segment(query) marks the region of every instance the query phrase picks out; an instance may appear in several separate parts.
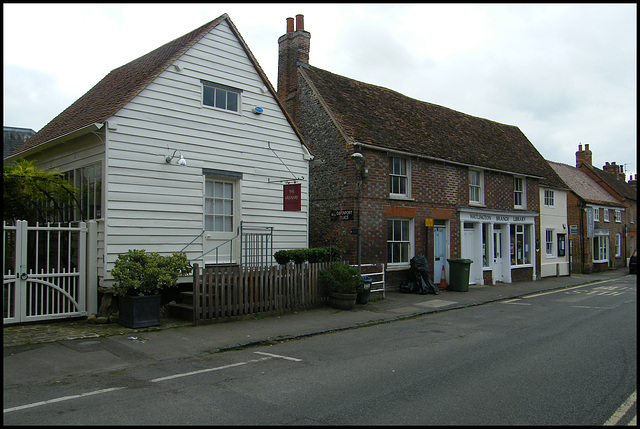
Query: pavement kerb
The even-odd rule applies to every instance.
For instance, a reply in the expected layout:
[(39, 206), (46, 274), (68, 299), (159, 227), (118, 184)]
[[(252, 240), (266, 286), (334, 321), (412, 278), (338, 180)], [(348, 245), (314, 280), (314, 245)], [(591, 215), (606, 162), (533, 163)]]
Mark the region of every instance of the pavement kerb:
[[(202, 354), (209, 354), (271, 344), (347, 330), (394, 322), (447, 311), (455, 310), (501, 301), (558, 290), (587, 285), (592, 283), (605, 282), (610, 279), (600, 277), (595, 279), (569, 284), (560, 285), (543, 289), (529, 291), (472, 302), (434, 309), (413, 312), (409, 314), (398, 315), (354, 323), (348, 325), (284, 336), (268, 337), (264, 339), (244, 342), (202, 351)], [(130, 335), (148, 332), (154, 332), (168, 330), (180, 327), (198, 327), (187, 322), (175, 324), (168, 326), (160, 326), (130, 330), (124, 335)], [(85, 335), (81, 334), (74, 338), (69, 337), (52, 340), (28, 342), (22, 344), (29, 345), (63, 341), (73, 339), (81, 339), (101, 337), (109, 337), (117, 334), (110, 333), (98, 334), (93, 333)]]
[(597, 279), (576, 284), (558, 286), (541, 290), (525, 292), (513, 295), (462, 304), (439, 309), (434, 309), (417, 312), (406, 315), (401, 315), (364, 322), (337, 328), (333, 328), (294, 335), (274, 338), (270, 337), (264, 340), (258, 340), (215, 349), (209, 351), (211, 354), (259, 346), (288, 341), (336, 332), (372, 326), (420, 317), (425, 315), (438, 313), (455, 310), (507, 300), (559, 290), (583, 286), (594, 283), (605, 282), (610, 280)]

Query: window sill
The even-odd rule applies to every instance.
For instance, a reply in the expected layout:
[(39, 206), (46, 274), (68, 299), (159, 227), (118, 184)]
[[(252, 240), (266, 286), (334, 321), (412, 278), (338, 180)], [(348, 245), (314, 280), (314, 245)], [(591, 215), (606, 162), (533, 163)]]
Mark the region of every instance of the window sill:
[(398, 263), (394, 264), (388, 263), (386, 267), (386, 271), (399, 271), (403, 270), (410, 269), (410, 263)]
[(411, 201), (415, 201), (415, 198), (398, 194), (390, 194), (389, 197), (390, 200), (394, 200)]

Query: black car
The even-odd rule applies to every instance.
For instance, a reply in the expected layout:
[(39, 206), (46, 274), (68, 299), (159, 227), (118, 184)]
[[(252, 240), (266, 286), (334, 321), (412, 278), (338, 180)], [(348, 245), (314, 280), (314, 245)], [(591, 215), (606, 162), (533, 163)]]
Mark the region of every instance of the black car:
[(634, 251), (629, 260), (629, 273), (632, 274), (637, 274), (637, 251)]

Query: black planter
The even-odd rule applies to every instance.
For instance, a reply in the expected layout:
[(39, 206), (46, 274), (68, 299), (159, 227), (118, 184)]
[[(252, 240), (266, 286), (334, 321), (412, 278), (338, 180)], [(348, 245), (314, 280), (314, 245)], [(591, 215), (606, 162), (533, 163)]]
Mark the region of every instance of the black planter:
[(118, 323), (123, 326), (131, 328), (139, 328), (157, 326), (161, 324), (160, 320), (161, 306), (161, 295), (137, 296), (127, 295), (119, 298), (119, 310)]

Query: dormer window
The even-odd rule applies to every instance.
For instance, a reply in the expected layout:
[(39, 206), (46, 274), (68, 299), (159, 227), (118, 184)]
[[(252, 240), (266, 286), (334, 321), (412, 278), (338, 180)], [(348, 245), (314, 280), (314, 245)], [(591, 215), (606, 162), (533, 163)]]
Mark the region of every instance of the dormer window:
[(239, 112), (241, 90), (224, 85), (201, 80), (203, 87), (202, 93), (203, 95), (202, 102), (204, 106), (208, 106), (228, 111)]

